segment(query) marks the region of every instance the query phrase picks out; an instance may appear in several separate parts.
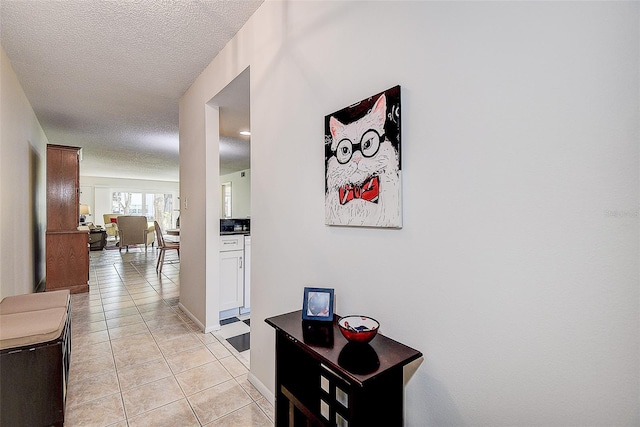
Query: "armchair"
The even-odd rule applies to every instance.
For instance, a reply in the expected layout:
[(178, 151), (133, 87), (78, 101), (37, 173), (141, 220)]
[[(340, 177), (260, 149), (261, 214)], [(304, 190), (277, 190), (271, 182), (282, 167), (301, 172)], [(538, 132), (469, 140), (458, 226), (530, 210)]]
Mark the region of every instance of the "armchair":
[(128, 252), (128, 246), (136, 244), (144, 244), (146, 249), (148, 244), (154, 245), (155, 232), (152, 224), (150, 227), (145, 216), (134, 216), (120, 215), (118, 218), (119, 246), (120, 250), (126, 246)]
[(117, 223), (111, 221), (112, 218), (116, 218), (121, 215), (119, 214), (110, 213), (106, 214), (103, 214), (104, 223), (105, 229), (107, 236), (111, 237), (115, 237), (117, 239), (119, 234), (118, 231), (118, 227)]

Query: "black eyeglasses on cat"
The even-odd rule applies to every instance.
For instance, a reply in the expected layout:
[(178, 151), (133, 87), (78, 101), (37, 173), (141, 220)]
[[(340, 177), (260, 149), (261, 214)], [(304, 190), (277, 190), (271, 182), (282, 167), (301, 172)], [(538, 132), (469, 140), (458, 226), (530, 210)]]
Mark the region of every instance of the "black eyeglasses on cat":
[(355, 144), (349, 139), (345, 138), (339, 141), (336, 149), (334, 152), (337, 160), (340, 164), (344, 164), (350, 161), (354, 152), (359, 149), (363, 156), (368, 158), (374, 156), (379, 150), (381, 140), (384, 136), (384, 134), (380, 135), (375, 129), (368, 129), (363, 135), (359, 143)]

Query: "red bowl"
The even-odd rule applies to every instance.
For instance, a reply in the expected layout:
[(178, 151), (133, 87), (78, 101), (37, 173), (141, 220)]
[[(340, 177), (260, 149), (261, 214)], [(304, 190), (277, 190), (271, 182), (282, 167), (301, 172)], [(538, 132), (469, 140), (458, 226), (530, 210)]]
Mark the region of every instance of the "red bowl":
[(379, 322), (369, 316), (354, 315), (342, 317), (337, 323), (342, 334), (349, 342), (362, 343), (369, 343), (376, 335), (379, 328)]

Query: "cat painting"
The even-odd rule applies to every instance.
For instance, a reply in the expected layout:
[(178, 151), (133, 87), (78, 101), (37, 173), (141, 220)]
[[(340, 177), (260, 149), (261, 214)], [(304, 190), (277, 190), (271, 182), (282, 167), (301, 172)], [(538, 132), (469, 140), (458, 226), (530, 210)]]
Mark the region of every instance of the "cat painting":
[(393, 227), (398, 228), (402, 226), (401, 207), (400, 130), (400, 86), (396, 87), (326, 117), (325, 146), (326, 173), (325, 188), (325, 215), (327, 224), (333, 225), (383, 227)]

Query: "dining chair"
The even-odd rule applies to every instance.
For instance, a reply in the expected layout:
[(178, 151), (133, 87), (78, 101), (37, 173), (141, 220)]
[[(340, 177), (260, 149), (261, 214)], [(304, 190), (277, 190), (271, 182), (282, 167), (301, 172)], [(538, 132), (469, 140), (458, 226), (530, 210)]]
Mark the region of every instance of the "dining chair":
[(155, 233), (157, 237), (159, 253), (156, 268), (157, 273), (161, 273), (164, 261), (165, 254), (167, 250), (171, 250), (173, 249), (177, 250), (178, 257), (179, 259), (179, 254), (180, 246), (179, 242), (173, 242), (165, 241), (161, 228), (157, 221), (154, 221)]

